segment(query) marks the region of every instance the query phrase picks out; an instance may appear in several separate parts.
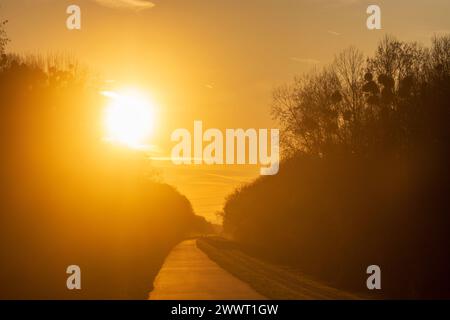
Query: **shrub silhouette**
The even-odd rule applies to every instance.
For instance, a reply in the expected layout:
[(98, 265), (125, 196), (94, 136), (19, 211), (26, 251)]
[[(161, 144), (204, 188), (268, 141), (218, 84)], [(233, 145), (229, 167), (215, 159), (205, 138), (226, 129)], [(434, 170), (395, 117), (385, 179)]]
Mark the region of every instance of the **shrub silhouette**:
[[(0, 68), (0, 146), (2, 151), (0, 210), (0, 282), (2, 287), (0, 298), (71, 299), (146, 298), (155, 275), (169, 250), (179, 241), (193, 232), (204, 232), (209, 226), (207, 222), (194, 215), (190, 202), (172, 187), (155, 181), (148, 177), (149, 168), (142, 154), (103, 143), (99, 126), (103, 102), (97, 84), (88, 81), (88, 75), (72, 58), (65, 56), (25, 57), (3, 53)], [(73, 264), (80, 265), (82, 272), (82, 291), (70, 291), (66, 289), (66, 267)]]
[(293, 83), (276, 89), (274, 93), (273, 114), (281, 126), (285, 158), (277, 176), (260, 178), (253, 183), (238, 189), (228, 197), (224, 210), (224, 229), (252, 251), (270, 258), (300, 266), (304, 271), (344, 288), (366, 292), (366, 267), (377, 263), (382, 269), (382, 295), (386, 297), (446, 297), (450, 297), (448, 235), (450, 224), (448, 198), (449, 164), (450, 60), (450, 36), (434, 37), (430, 48), (399, 41), (392, 37), (387, 37), (381, 41), (374, 55), (366, 59), (357, 49), (351, 48), (338, 55), (330, 66), (295, 79)]

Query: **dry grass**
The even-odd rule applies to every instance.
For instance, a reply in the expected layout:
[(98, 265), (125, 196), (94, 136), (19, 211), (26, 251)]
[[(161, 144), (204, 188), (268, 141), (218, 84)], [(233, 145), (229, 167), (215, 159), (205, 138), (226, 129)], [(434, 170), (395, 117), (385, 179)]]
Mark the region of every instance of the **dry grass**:
[(276, 265), (257, 259), (246, 254), (237, 248), (232, 242), (216, 237), (201, 238), (197, 240), (197, 246), (219, 265), (238, 278), (246, 282), (258, 292), (270, 299), (285, 300), (291, 300), (314, 299), (322, 300), (333, 299), (361, 299), (361, 297), (341, 290), (336, 289), (321, 283), (305, 275), (298, 271), (282, 266)]

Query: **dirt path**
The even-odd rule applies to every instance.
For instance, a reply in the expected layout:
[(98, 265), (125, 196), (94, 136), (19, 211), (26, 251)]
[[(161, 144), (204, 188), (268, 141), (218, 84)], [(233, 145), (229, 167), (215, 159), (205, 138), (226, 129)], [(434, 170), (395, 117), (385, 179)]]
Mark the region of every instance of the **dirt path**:
[(253, 300), (266, 298), (255, 291), (249, 285), (235, 277), (223, 269), (214, 262), (196, 246), (196, 240), (188, 240), (181, 243), (175, 247), (166, 259), (154, 283), (154, 289), (149, 295), (149, 299), (154, 300), (213, 300), (244, 299)]

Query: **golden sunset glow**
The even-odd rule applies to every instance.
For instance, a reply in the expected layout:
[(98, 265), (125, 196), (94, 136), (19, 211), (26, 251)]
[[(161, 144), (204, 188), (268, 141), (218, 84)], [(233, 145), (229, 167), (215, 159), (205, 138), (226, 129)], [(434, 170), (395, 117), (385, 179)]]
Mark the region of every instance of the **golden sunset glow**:
[[(72, 2), (52, 0), (31, 1), (1, 0), (0, 18), (10, 21), (5, 28), (11, 40), (7, 47), (10, 52), (23, 54), (31, 52), (73, 53), (78, 61), (106, 81), (96, 91), (107, 90), (107, 103), (97, 106), (105, 111), (99, 121), (101, 138), (115, 144), (120, 144), (136, 150), (151, 144), (154, 163), (162, 173), (164, 181), (175, 186), (190, 199), (196, 212), (212, 221), (220, 222), (215, 213), (222, 210), (225, 198), (235, 187), (259, 177), (259, 166), (190, 166), (180, 167), (171, 163), (171, 133), (178, 128), (192, 128), (193, 121), (202, 120), (206, 128), (276, 128), (278, 124), (271, 117), (272, 89), (316, 68), (321, 68), (333, 61), (335, 55), (353, 45), (366, 54), (371, 54), (377, 42), (387, 34), (392, 34), (400, 39), (413, 40), (428, 45), (432, 34), (450, 30), (450, 21), (444, 14), (449, 11), (449, 0), (435, 0), (432, 7), (425, 1), (409, 0), (405, 6), (396, 1), (377, 1), (384, 11), (382, 29), (374, 31), (366, 29), (367, 8), (358, 0), (285, 1), (268, 0), (254, 1), (207, 1), (107, 0), (89, 0), (75, 1), (81, 9), (80, 29), (70, 30), (66, 27), (67, 8)], [(130, 86), (139, 89), (138, 98), (126, 92)], [(414, 17), (401, 20), (398, 16)]]
[(106, 134), (105, 139), (111, 142), (125, 145), (131, 148), (141, 148), (145, 147), (152, 132), (154, 127), (155, 116), (154, 112), (155, 106), (149, 97), (140, 91), (133, 89), (129, 89), (118, 92), (106, 91), (101, 93), (109, 99), (109, 103), (106, 107), (104, 117), (104, 122)]
[[(377, 0), (245, 0), (241, 1), (181, 0), (0, 0), (0, 191), (0, 301), (103, 301), (156, 300), (144, 311), (149, 318), (207, 318), (227, 316), (279, 317), (293, 313), (304, 314), (295, 300), (338, 300), (412, 300), (450, 300), (450, 201), (450, 170), (450, 0)], [(133, 307), (121, 313), (129, 317), (138, 310)]]

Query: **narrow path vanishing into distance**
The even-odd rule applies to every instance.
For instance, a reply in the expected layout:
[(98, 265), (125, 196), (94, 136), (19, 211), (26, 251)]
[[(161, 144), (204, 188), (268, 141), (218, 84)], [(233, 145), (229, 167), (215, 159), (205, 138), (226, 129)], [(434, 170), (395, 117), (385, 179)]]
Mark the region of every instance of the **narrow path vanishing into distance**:
[(186, 240), (177, 245), (171, 252), (166, 259), (154, 282), (154, 289), (149, 295), (149, 300), (255, 300), (268, 299), (253, 289), (246, 283), (235, 277), (226, 271), (214, 262), (196, 246), (196, 240)]

